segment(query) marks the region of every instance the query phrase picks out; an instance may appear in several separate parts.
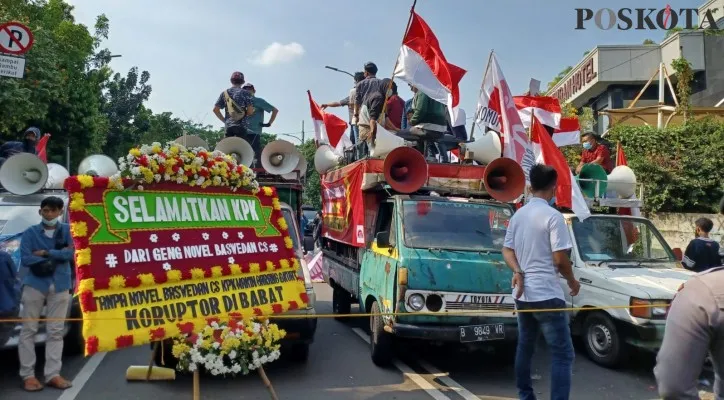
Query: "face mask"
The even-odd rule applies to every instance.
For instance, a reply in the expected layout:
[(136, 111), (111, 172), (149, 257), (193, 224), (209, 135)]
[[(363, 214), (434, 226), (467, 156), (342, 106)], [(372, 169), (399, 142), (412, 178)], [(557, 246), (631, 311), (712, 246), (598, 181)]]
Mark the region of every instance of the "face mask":
[(556, 201), (556, 196), (553, 196), (548, 202), (551, 207), (555, 205)]
[(591, 143), (587, 142), (584, 142), (583, 144), (583, 148), (587, 150), (591, 150), (592, 147)]
[(49, 226), (55, 226), (58, 222), (58, 218), (54, 218), (49, 220), (44, 218), (42, 218), (42, 221), (44, 225)]

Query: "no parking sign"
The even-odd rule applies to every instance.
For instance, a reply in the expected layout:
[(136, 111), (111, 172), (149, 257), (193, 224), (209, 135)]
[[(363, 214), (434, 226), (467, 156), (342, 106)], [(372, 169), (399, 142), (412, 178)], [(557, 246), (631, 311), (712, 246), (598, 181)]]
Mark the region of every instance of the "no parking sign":
[(18, 22), (10, 22), (0, 25), (0, 52), (18, 55), (28, 52), (34, 43), (33, 35), (28, 27)]

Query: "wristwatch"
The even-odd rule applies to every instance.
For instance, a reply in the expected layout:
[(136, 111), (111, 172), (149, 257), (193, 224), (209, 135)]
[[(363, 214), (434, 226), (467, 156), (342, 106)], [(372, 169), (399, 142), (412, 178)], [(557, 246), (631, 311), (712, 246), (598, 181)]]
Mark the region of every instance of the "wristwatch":
[(524, 274), (524, 272), (520, 270), (516, 270), (515, 272), (514, 270), (514, 274), (519, 274), (523, 276)]

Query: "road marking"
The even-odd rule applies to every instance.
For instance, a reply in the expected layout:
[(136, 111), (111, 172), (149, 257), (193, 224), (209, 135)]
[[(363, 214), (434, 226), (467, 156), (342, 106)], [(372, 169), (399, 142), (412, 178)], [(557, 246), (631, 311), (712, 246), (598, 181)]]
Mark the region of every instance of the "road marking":
[[(395, 359), (392, 364), (406, 376), (432, 397), (437, 400), (452, 400), (442, 392), (433, 386), (433, 385), (420, 375), (415, 372), (408, 366), (399, 360)], [(367, 343), (370, 344), (370, 338), (366, 333), (359, 328), (352, 328), (353, 332), (356, 334)]]
[(73, 385), (72, 387), (66, 390), (59, 396), (57, 400), (74, 400), (80, 393), (84, 386), (101, 363), (107, 353), (103, 352), (101, 353), (97, 353), (90, 358), (85, 364), (81, 370), (72, 381)]
[(433, 375), (442, 382), (448, 387), (462, 397), (467, 400), (480, 400), (480, 398), (474, 394), (463, 387), (449, 376), (449, 373), (444, 373), (440, 371), (436, 368), (427, 362), (423, 360), (419, 360), (418, 362), (422, 368), (428, 372)]

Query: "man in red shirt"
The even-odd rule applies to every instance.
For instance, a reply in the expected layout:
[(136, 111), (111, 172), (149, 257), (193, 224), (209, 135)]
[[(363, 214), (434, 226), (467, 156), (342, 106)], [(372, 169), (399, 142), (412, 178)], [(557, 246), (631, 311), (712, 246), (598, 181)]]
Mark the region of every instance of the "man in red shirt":
[(391, 95), (387, 100), (386, 107), (386, 117), (388, 124), (393, 126), (395, 130), (400, 130), (405, 106), (405, 101), (398, 96), (397, 90), (397, 86), (395, 82), (392, 82)]
[(593, 132), (588, 132), (583, 135), (583, 145), (584, 149), (582, 153), (581, 160), (576, 170), (576, 174), (579, 174), (584, 165), (587, 164), (592, 163), (601, 165), (607, 173), (610, 173), (613, 168), (613, 164), (609, 149), (604, 145), (599, 143), (598, 139)]

